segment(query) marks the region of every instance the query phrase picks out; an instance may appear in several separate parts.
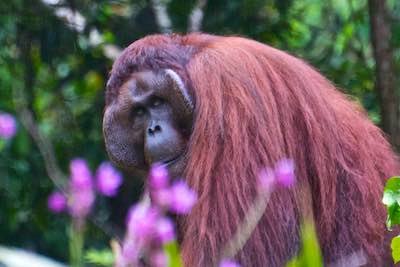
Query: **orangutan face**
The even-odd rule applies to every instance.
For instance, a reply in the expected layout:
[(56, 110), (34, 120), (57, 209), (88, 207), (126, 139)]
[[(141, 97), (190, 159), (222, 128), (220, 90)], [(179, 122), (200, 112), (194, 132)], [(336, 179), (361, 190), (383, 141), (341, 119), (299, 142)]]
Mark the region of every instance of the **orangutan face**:
[(156, 72), (148, 71), (133, 73), (127, 81), (119, 88), (117, 97), (106, 106), (103, 121), (103, 126), (106, 148), (111, 159), (122, 168), (135, 171), (147, 171), (150, 166), (156, 162), (167, 165), (172, 176), (177, 176), (181, 174), (184, 166), (186, 150), (193, 119), (193, 101), (186, 90), (180, 77), (173, 71), (168, 69)]

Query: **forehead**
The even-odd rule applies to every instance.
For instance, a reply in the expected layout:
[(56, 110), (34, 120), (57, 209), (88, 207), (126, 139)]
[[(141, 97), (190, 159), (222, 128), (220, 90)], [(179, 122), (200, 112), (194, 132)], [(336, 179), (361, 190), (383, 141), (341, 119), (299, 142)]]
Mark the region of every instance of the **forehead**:
[(138, 92), (138, 93), (150, 90), (155, 86), (159, 85), (160, 83), (160, 75), (158, 75), (153, 71), (145, 71), (141, 72), (136, 72), (132, 74), (131, 75), (129, 79), (121, 86), (123, 87), (127, 87), (132, 90)]
[(133, 73), (127, 81), (121, 86), (120, 91), (120, 95), (142, 96), (153, 93), (156, 89), (164, 86), (166, 82), (164, 76), (154, 71), (142, 71)]

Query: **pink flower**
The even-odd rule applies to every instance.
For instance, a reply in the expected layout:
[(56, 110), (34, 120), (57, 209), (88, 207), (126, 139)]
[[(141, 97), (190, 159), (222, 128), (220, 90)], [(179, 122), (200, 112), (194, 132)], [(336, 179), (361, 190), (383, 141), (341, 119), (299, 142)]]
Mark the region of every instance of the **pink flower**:
[(84, 189), (75, 190), (71, 191), (71, 194), (69, 204), (69, 209), (71, 216), (75, 217), (76, 218), (84, 218), (89, 214), (95, 199), (94, 191), (90, 188), (82, 188)]
[(283, 159), (279, 161), (278, 162), (275, 167), (275, 173), (278, 183), (285, 187), (291, 187), (295, 183), (294, 166), (294, 161), (290, 159)]
[(270, 168), (265, 168), (261, 170), (259, 174), (259, 183), (261, 188), (265, 191), (271, 191), (273, 187), (275, 184), (276, 180), (274, 171)]
[(48, 198), (48, 207), (51, 211), (55, 213), (59, 213), (65, 210), (66, 206), (66, 199), (62, 193), (58, 192), (53, 192)]
[(168, 265), (168, 259), (164, 252), (161, 250), (160, 250), (153, 252), (150, 256), (150, 266), (155, 267), (167, 267)]
[(71, 189), (73, 190), (77, 188), (92, 188), (92, 176), (89, 168), (87, 163), (84, 159), (76, 158), (71, 161), (70, 165), (70, 169)]
[(176, 239), (175, 227), (173, 221), (166, 216), (167, 211), (172, 211), (178, 214), (186, 214), (191, 210), (197, 199), (197, 194), (192, 190), (188, 186), (184, 181), (175, 182), (172, 186), (169, 186), (169, 178), (167, 170), (164, 165), (156, 165), (151, 168), (149, 179), (149, 190), (151, 201), (149, 202), (143, 201), (131, 207), (128, 213), (127, 220), (127, 229), (121, 255), (117, 260), (117, 266), (138, 266), (138, 255), (144, 257), (144, 261), (150, 266), (161, 267), (168, 266), (168, 259), (162, 249), (163, 245)]
[(136, 243), (133, 239), (128, 239), (123, 242), (120, 255), (117, 255), (116, 263), (116, 267), (136, 266), (138, 265), (139, 255), (139, 251), (138, 247)]
[(240, 265), (236, 262), (232, 260), (225, 259), (221, 261), (219, 265), (219, 267), (240, 267)]
[(149, 176), (149, 180), (151, 188), (156, 190), (163, 189), (167, 187), (169, 182), (169, 177), (167, 168), (163, 165), (159, 164), (154, 164), (151, 169), (150, 172)]
[(15, 135), (16, 131), (16, 123), (14, 118), (12, 115), (5, 113), (0, 113), (0, 137), (4, 138), (5, 139), (9, 139), (13, 137)]
[(175, 234), (174, 225), (171, 219), (164, 217), (165, 218), (161, 218), (157, 221), (156, 228), (157, 235), (162, 244), (168, 243), (174, 240), (175, 238)]
[(115, 196), (117, 193), (118, 189), (122, 183), (122, 175), (108, 162), (103, 162), (98, 168), (96, 174), (97, 188), (100, 193), (106, 196)]
[(139, 240), (149, 240), (153, 238), (156, 231), (156, 223), (158, 219), (159, 215), (158, 211), (154, 208), (147, 205), (143, 203), (139, 203), (131, 207), (128, 213), (127, 225), (128, 231), (128, 236), (135, 238)]
[(171, 203), (171, 190), (168, 188), (164, 188), (166, 189), (161, 189), (155, 190), (151, 192), (151, 196), (152, 200), (154, 203), (155, 204), (162, 209), (167, 209), (170, 207)]
[(71, 177), (70, 178), (70, 196), (69, 207), (70, 213), (73, 217), (78, 218), (85, 218), (89, 213), (94, 202), (95, 198), (93, 187), (92, 179), (90, 170), (85, 160), (81, 159), (75, 159), (71, 161), (70, 166)]
[(178, 214), (188, 214), (196, 202), (197, 200), (197, 193), (190, 189), (186, 183), (182, 181), (177, 181), (179, 182), (174, 183), (171, 188), (171, 211), (172, 211)]

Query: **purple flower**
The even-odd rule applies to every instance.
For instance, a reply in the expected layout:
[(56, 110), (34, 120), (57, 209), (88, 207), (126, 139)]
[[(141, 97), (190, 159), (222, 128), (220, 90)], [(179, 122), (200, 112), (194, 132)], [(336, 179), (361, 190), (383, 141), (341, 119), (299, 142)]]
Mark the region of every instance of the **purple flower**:
[(115, 196), (122, 182), (122, 175), (108, 162), (103, 162), (98, 168), (96, 174), (97, 188), (100, 193), (106, 196)]
[(58, 192), (53, 192), (48, 198), (48, 207), (51, 211), (55, 213), (59, 213), (65, 210), (66, 206), (66, 199), (62, 193)]
[(85, 218), (90, 212), (90, 211), (95, 199), (95, 196), (93, 190), (83, 188), (85, 189), (71, 191), (71, 194), (69, 204), (69, 209), (71, 216), (75, 217), (76, 218)]
[(79, 188), (92, 188), (92, 176), (89, 168), (87, 162), (83, 159), (77, 158), (72, 160), (70, 164), (71, 184), (71, 189), (73, 190)]
[(174, 225), (171, 219), (164, 217), (165, 218), (161, 218), (157, 221), (156, 228), (157, 235), (162, 244), (164, 244), (173, 241), (175, 238), (175, 234)]
[(189, 213), (192, 208), (197, 200), (197, 193), (190, 189), (186, 183), (182, 181), (177, 181), (179, 182), (174, 183), (171, 188), (171, 207), (170, 207), (172, 211), (178, 214), (185, 214)]
[(152, 201), (154, 201), (155, 204), (162, 209), (167, 208), (169, 208), (171, 204), (171, 190), (168, 188), (164, 188), (166, 189), (161, 189), (152, 191), (151, 193)]
[(128, 236), (142, 240), (148, 240), (152, 239), (155, 233), (156, 229), (156, 223), (159, 216), (159, 212), (154, 208), (149, 206), (144, 203), (140, 203), (131, 207), (128, 213), (127, 225), (128, 231)]
[(13, 137), (15, 135), (16, 131), (16, 122), (13, 116), (9, 114), (5, 113), (0, 113), (0, 137), (4, 138), (5, 139), (9, 139)]
[(161, 250), (160, 250), (153, 252), (150, 256), (150, 266), (155, 267), (167, 267), (168, 265), (168, 259), (164, 252)]
[(70, 166), (71, 177), (70, 178), (70, 196), (69, 207), (70, 213), (73, 217), (78, 218), (82, 218), (86, 217), (89, 213), (94, 202), (95, 198), (92, 181), (91, 173), (89, 168), (85, 160), (81, 159), (75, 159), (71, 161)]
[(136, 243), (133, 239), (128, 239), (123, 242), (120, 255), (117, 255), (116, 266), (119, 267), (133, 266), (137, 266), (138, 261), (139, 257), (139, 251), (138, 247)]
[(241, 265), (236, 262), (232, 260), (225, 259), (221, 261), (219, 265), (219, 267), (241, 267), (239, 266)]
[(295, 183), (294, 166), (294, 161), (290, 159), (282, 159), (276, 164), (275, 169), (275, 173), (278, 183), (285, 187), (291, 187)]
[(274, 171), (270, 168), (265, 168), (261, 170), (259, 174), (259, 183), (261, 188), (265, 191), (271, 191), (271, 190), (275, 184), (276, 180)]
[(167, 168), (163, 165), (159, 164), (154, 164), (151, 169), (149, 177), (151, 189), (152, 188), (157, 190), (167, 188), (169, 181), (169, 177)]

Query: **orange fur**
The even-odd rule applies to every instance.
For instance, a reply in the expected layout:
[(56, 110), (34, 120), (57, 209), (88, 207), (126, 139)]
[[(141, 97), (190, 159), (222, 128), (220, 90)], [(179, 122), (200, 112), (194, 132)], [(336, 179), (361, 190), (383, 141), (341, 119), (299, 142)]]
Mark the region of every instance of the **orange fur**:
[(328, 263), (360, 250), (367, 256), (369, 266), (383, 266), (389, 249), (385, 241), (385, 210), (380, 201), (385, 178), (398, 173), (399, 167), (397, 159), (380, 130), (371, 123), (362, 109), (337, 90), (332, 84), (306, 63), (284, 52), (248, 39), (237, 37), (222, 37), (203, 34), (183, 35), (155, 35), (138, 40), (127, 48), (113, 66), (106, 96), (108, 102), (118, 93), (119, 86), (135, 71), (169, 68), (177, 72), (186, 84), (196, 101), (195, 120), (188, 151), (188, 163), (184, 175), (189, 183), (198, 193), (200, 199), (189, 216), (178, 218), (182, 252), (186, 266), (210, 266), (217, 263), (224, 244), (232, 236), (255, 197), (257, 190), (257, 174), (262, 167), (270, 166), (283, 157), (293, 158), (296, 164), (297, 185), (291, 190), (280, 189), (274, 192), (263, 217), (243, 249), (236, 258), (244, 266), (283, 266), (299, 249), (299, 225), (301, 207), (307, 205), (315, 221), (324, 258)]

